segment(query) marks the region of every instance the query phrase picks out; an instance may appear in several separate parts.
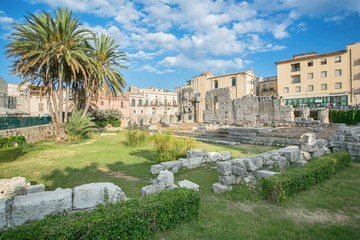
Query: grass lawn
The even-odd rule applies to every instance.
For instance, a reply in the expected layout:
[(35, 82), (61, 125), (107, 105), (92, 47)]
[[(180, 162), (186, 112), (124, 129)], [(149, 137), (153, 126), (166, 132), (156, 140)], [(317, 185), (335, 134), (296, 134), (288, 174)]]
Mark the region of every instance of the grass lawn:
[[(339, 173), (323, 183), (316, 186), (289, 199), (283, 205), (273, 205), (262, 199), (255, 193), (245, 187), (235, 186), (233, 191), (222, 195), (215, 195), (211, 189), (211, 185), (217, 181), (218, 176), (214, 165), (209, 165), (193, 170), (184, 170), (174, 176), (176, 181), (187, 179), (200, 185), (201, 208), (198, 220), (182, 225), (175, 229), (156, 235), (153, 239), (360, 239), (360, 163), (353, 163), (351, 167)], [(17, 160), (9, 163), (0, 163), (0, 178), (8, 178), (16, 176), (23, 176), (34, 183), (42, 183), (46, 185), (47, 190), (77, 186), (85, 183), (105, 181), (114, 183), (122, 188), (128, 197), (135, 197), (140, 196), (140, 188), (146, 185), (151, 177), (149, 170), (153, 163), (151, 146), (139, 148), (132, 148), (125, 146), (125, 133), (118, 133), (114, 136), (106, 136), (94, 135), (92, 139), (76, 144), (57, 145), (52, 142), (42, 142), (30, 148), (28, 153)], [(207, 144), (199, 142), (196, 147), (214, 151), (230, 150), (233, 157), (238, 157), (255, 154), (271, 150), (272, 147), (244, 145), (233, 147), (228, 146)]]

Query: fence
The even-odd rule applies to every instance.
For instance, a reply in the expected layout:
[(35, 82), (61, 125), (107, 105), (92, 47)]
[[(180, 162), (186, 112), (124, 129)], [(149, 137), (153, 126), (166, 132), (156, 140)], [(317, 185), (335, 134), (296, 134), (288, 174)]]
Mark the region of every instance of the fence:
[(51, 123), (51, 118), (50, 116), (46, 116), (44, 117), (0, 117), (0, 130), (12, 129), (16, 128), (20, 128), (34, 126), (42, 125)]

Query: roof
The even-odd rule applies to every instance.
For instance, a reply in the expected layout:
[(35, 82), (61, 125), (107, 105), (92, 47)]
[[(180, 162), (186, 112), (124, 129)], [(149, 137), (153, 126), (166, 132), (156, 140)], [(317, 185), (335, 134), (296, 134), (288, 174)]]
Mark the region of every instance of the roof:
[(302, 58), (301, 54), (294, 55), (294, 57), (290, 59), (280, 60), (282, 61), (275, 62), (275, 64), (280, 64), (290, 62), (294, 62), (313, 59), (319, 58), (336, 55), (343, 54), (347, 52), (347, 50), (338, 50), (340, 51), (335, 51), (326, 53), (318, 54), (305, 54)]

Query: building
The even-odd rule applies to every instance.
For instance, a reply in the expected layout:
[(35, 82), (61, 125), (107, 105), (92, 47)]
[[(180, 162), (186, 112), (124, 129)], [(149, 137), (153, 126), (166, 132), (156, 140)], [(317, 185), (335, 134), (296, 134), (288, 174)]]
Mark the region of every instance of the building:
[(232, 99), (237, 99), (249, 95), (256, 95), (256, 77), (252, 70), (249, 71), (239, 72), (217, 76), (215, 76), (210, 72), (205, 72), (198, 76), (193, 77), (192, 80), (187, 81), (187, 85), (178, 87), (174, 90), (178, 93), (178, 98), (181, 99), (180, 107), (181, 111), (181, 120), (184, 122), (204, 122), (204, 112), (206, 109), (205, 97), (208, 91), (216, 89), (228, 88)]
[(278, 94), (277, 89), (277, 76), (272, 76), (270, 77), (260, 77), (256, 80), (258, 80), (257, 97), (258, 96), (274, 95)]
[(294, 55), (293, 58), (276, 62), (278, 79), (278, 92), (285, 102), (286, 105), (317, 107), (324, 107), (328, 106), (337, 107), (360, 104), (360, 42), (347, 45), (345, 50), (331, 52), (319, 54), (315, 52)]
[(110, 97), (106, 96), (102, 91), (99, 95), (95, 104), (97, 109), (100, 110), (114, 109), (120, 111), (123, 117), (130, 117), (130, 113), (131, 109), (130, 108), (130, 104), (129, 99), (122, 96), (116, 97)]
[(123, 93), (129, 98), (131, 111), (130, 115), (133, 122), (133, 124), (146, 125), (153, 123), (166, 122), (164, 123), (176, 122), (177, 118), (175, 117), (175, 113), (178, 112), (178, 101), (177, 94), (173, 91), (167, 89), (149, 88), (138, 88), (130, 85), (129, 90), (130, 91)]

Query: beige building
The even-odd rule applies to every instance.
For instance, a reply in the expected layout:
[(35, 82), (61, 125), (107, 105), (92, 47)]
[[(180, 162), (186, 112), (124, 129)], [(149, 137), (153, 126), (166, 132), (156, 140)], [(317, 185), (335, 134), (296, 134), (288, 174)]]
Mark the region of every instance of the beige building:
[(278, 79), (278, 92), (285, 102), (286, 105), (317, 107), (324, 107), (328, 106), (337, 107), (360, 104), (360, 42), (347, 45), (345, 50), (331, 52), (320, 54), (313, 52), (302, 54), (294, 55), (293, 58), (276, 62)]
[(277, 76), (274, 76), (270, 77), (260, 77), (258, 78), (258, 82), (257, 95), (259, 96), (274, 95), (278, 94), (277, 87)]
[(180, 104), (181, 112), (181, 120), (185, 122), (191, 121), (198, 122), (203, 122), (203, 114), (205, 109), (205, 96), (208, 91), (216, 89), (228, 88), (232, 99), (236, 99), (248, 95), (256, 95), (256, 77), (252, 70), (247, 71), (215, 76), (209, 72), (205, 72), (198, 76), (193, 77), (192, 80), (188, 81), (186, 86), (178, 87), (175, 89), (181, 102)]

